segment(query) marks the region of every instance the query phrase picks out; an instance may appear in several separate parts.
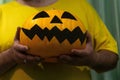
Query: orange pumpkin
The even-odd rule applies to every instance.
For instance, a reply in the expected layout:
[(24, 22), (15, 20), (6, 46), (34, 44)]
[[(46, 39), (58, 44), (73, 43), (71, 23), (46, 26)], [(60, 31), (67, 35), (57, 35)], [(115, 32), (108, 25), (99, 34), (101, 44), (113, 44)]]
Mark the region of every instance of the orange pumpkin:
[(41, 11), (37, 13), (36, 13), (27, 19), (25, 23), (24, 23), (20, 33), (20, 43), (29, 47), (29, 49), (28, 53), (31, 53), (29, 54), (40, 56), (44, 58), (48, 58), (54, 56), (58, 56), (62, 54), (69, 54), (71, 50), (71, 49), (75, 48), (80, 49), (84, 48), (86, 44), (86, 30), (84, 26), (78, 17), (74, 15), (67, 11), (59, 10), (43, 10), (45, 11)]

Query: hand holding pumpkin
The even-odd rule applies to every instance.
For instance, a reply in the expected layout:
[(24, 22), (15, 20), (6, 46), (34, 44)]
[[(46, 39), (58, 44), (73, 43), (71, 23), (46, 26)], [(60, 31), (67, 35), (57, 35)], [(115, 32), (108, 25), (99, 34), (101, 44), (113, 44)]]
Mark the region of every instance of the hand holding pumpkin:
[(18, 28), (16, 34), (14, 41), (14, 42), (13, 46), (9, 49), (9, 51), (13, 60), (17, 63), (37, 63), (41, 61), (41, 58), (37, 56), (33, 56), (29, 54), (26, 53), (28, 49), (28, 47), (23, 45), (19, 44), (19, 37), (20, 33), (19, 35), (20, 31), (20, 28)]
[(86, 36), (87, 38), (86, 45), (85, 49), (80, 50), (78, 49), (72, 49), (71, 54), (69, 55), (62, 55), (59, 57), (59, 61), (64, 63), (69, 64), (80, 66), (94, 66), (91, 64), (94, 64), (93, 60), (94, 62), (95, 60), (96, 53), (95, 55), (92, 45), (91, 35), (87, 32)]

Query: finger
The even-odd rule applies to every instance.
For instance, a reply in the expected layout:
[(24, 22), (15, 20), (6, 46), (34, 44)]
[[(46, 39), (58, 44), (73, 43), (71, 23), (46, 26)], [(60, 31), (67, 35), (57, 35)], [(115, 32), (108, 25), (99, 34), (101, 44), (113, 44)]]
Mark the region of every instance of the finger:
[(15, 41), (19, 42), (20, 38), (20, 27), (17, 27), (17, 29), (14, 40)]
[(74, 56), (63, 55), (61, 56), (60, 57), (60, 62), (67, 64), (73, 65), (77, 65), (80, 64), (80, 59), (79, 61), (80, 57), (76, 56), (72, 57)]
[(91, 35), (87, 30), (86, 38), (87, 36), (86, 45), (92, 45), (92, 39)]
[(26, 58), (26, 53), (22, 52), (14, 51), (15, 56), (20, 59), (26, 59), (27, 57)]
[(59, 61), (63, 63), (69, 63), (73, 60), (72, 59), (70, 56), (66, 55), (62, 55), (60, 56), (59, 57)]
[(17, 63), (24, 63), (24, 60), (27, 58), (25, 54), (17, 51), (14, 51), (14, 58)]
[(13, 48), (14, 46), (14, 49), (20, 52), (26, 52), (28, 49), (28, 47), (24, 45), (20, 44), (16, 42), (15, 41)]
[(37, 56), (27, 55), (27, 59), (25, 59), (29, 62), (27, 63), (37, 63), (42, 61), (44, 59)]
[(18, 63), (22, 63), (26, 64), (27, 62), (27, 64), (32, 63), (37, 63), (42, 61), (42, 58), (41, 58), (37, 56), (30, 55), (27, 53), (23, 53), (15, 51), (14, 50), (15, 58), (16, 62)]
[(71, 52), (71, 56), (75, 56), (78, 57), (76, 56), (81, 57), (86, 56), (85, 52), (86, 54), (86, 52), (83, 48), (83, 50), (76, 49), (72, 49)]

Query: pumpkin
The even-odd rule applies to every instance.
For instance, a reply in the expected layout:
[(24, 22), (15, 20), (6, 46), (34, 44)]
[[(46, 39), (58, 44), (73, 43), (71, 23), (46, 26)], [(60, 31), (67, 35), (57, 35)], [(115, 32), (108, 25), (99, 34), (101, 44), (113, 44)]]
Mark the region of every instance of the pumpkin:
[(71, 13), (67, 11), (61, 10), (45, 10), (34, 14), (26, 20), (21, 29), (20, 34), (20, 43), (29, 47), (28, 53), (33, 55), (40, 56), (44, 58), (50, 58), (48, 57), (58, 56), (62, 54), (70, 54), (71, 49), (75, 48), (78, 49), (83, 49), (85, 47), (86, 43), (86, 30), (85, 26), (84, 26), (79, 18)]

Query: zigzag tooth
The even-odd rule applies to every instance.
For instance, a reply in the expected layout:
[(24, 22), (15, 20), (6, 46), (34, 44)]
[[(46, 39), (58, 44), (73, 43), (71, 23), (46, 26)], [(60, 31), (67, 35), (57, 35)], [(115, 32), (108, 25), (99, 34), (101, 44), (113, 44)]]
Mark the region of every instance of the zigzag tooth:
[(32, 40), (35, 35), (37, 35), (42, 41), (46, 35), (46, 37), (47, 37), (50, 42), (52, 38), (55, 37), (56, 37), (56, 38), (61, 44), (66, 38), (68, 40), (70, 44), (74, 43), (78, 38), (81, 42), (81, 45), (83, 43), (85, 39), (86, 33), (83, 33), (78, 25), (78, 27), (77, 27), (72, 31), (68, 30), (67, 28), (62, 31), (60, 30), (55, 26), (50, 30), (46, 27), (47, 28), (41, 29), (37, 24), (35, 25), (29, 30), (22, 28), (23, 31), (26, 35), (27, 36)]

